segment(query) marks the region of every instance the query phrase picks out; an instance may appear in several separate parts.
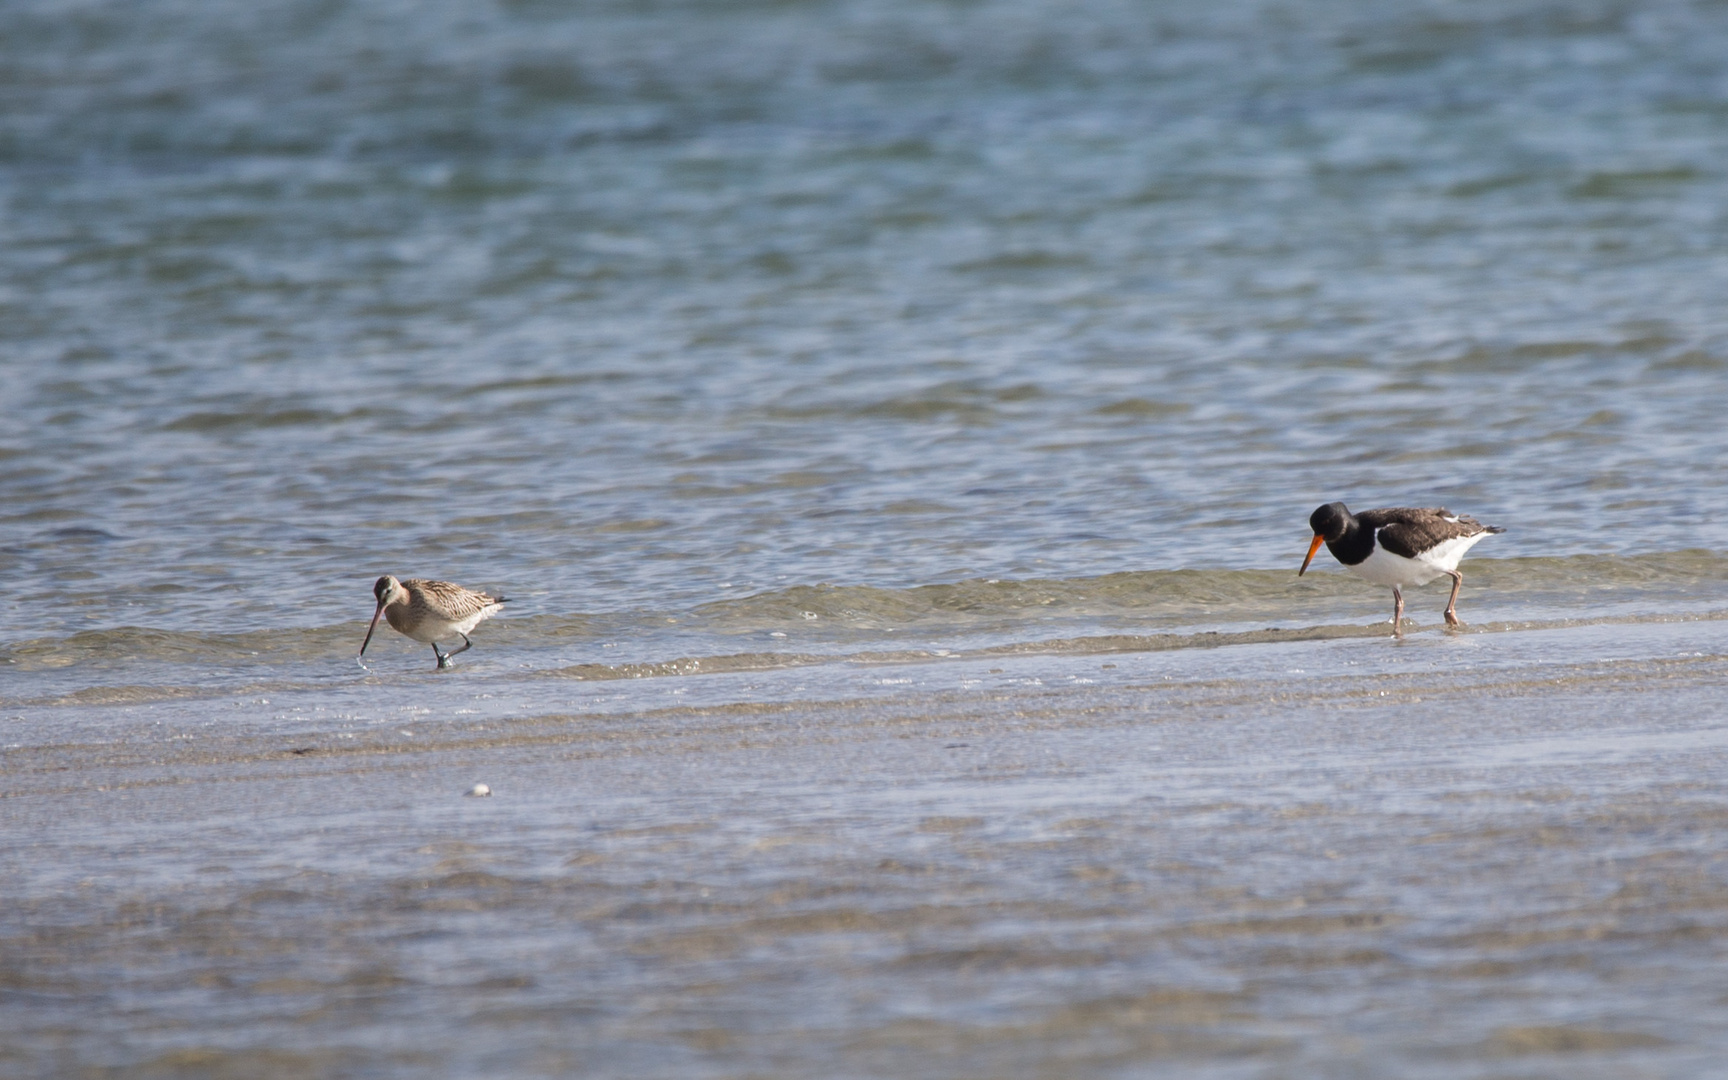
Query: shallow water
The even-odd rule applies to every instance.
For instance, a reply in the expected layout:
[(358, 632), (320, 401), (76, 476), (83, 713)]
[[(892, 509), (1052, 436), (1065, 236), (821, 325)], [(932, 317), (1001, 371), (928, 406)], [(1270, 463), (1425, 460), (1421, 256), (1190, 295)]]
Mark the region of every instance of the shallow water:
[[(1728, 9), (1718, 4), (945, 2), (19, 3), (4, 8), (0, 76), (0, 866), (0, 1072), (217, 1074), (1133, 1075), (1169, 1058), (1194, 1075), (1692, 1075), (1720, 1054), (1720, 807), (1728, 370)], [(1505, 528), (1465, 562), (1464, 634), (1440, 632), (1441, 586), (1412, 591), (1410, 637), (1386, 640), (1390, 598), (1332, 567), (1296, 578), (1313, 506), (1446, 505)], [(445, 577), (514, 598), (444, 676), (422, 646), (388, 633), (354, 664), (378, 573)], [(459, 798), (484, 773), (496, 797)]]
[(1724, 343), (1722, 12), (1713, 6), (1327, 4), (1088, 5), (1084, 14), (1043, 4), (411, 5), (181, 4), (13, 5), (7, 38), (0, 281), (7, 376), (4, 516), (9, 625), (58, 633), (125, 625), (200, 632), (363, 619), (366, 582), (385, 570), (505, 588), (536, 613), (675, 612), (728, 595), (827, 582), (895, 589), (973, 577), (1066, 578), (1145, 569), (1281, 567), (1299, 560), (1306, 512), (1320, 502), (1451, 504), (1512, 530), (1483, 557), (1723, 549)]

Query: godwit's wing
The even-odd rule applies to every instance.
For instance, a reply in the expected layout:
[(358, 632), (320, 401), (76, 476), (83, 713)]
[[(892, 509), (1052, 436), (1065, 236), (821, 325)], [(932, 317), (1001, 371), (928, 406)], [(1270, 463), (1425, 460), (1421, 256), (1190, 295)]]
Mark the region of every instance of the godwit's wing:
[(457, 625), (468, 623), (469, 627), (494, 613), (508, 599), (473, 590), (448, 582), (426, 579), (409, 579), (402, 582), (409, 595), (409, 613), (411, 618), (430, 618), (437, 621)]

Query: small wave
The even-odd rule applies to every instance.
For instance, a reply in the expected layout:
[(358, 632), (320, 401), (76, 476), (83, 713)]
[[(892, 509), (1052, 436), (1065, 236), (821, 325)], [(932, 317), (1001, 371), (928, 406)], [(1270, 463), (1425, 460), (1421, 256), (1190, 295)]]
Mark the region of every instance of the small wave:
[(315, 628), (288, 628), (235, 633), (174, 631), (144, 627), (125, 626), (78, 632), (67, 636), (30, 639), (0, 646), (0, 661), (16, 671), (49, 670), (77, 665), (145, 661), (176, 663), (246, 663), (265, 656), (286, 662), (327, 655), (352, 639), (348, 647), (358, 649), (351, 626)]
[(117, 685), (113, 686), (93, 686), (64, 694), (16, 703), (37, 706), (92, 706), (144, 704), (209, 696), (212, 691), (207, 688), (179, 686)]
[[(1296, 627), (1139, 634), (1127, 633), (1044, 638), (961, 649), (856, 650), (827, 653), (791, 652), (749, 652), (615, 663), (581, 663), (503, 676), (600, 682), (768, 672), (827, 665), (872, 665), (945, 664), (1036, 656), (1084, 656), (1216, 649), (1232, 647), (1390, 637), (1388, 624), (1378, 621), (1367, 624), (1324, 624)], [(327, 683), (257, 680), (219, 685), (95, 685), (63, 693), (24, 699), (0, 699), (3, 705), (64, 707), (126, 705), (259, 693), (280, 694), (323, 686)], [(1560, 619), (1488, 621), (1469, 626), (1465, 633), (1479, 635), (1553, 630), (1602, 625), (1627, 625), (1728, 620), (1728, 608), (1682, 615), (1659, 614)], [(1441, 626), (1406, 620), (1406, 635), (1440, 632)]]
[(554, 669), (548, 675), (582, 680), (599, 681), (770, 670), (832, 662), (841, 658), (811, 654), (752, 653), (705, 657), (687, 657), (661, 662), (643, 662), (612, 664), (586, 663)]
[[(695, 612), (715, 625), (752, 629), (816, 619), (838, 621), (854, 628), (914, 627), (968, 629), (982, 622), (1053, 616), (1111, 616), (1218, 625), (1314, 614), (1315, 601), (1360, 601), (1375, 588), (1328, 566), (1298, 579), (1299, 552), (1289, 567), (1273, 570), (1150, 570), (1072, 579), (978, 579), (900, 589), (858, 585), (802, 585), (704, 604)], [(1590, 555), (1536, 558), (1472, 559), (1464, 565), (1467, 596), (1492, 593), (1497, 600), (1549, 599), (1582, 607), (1609, 593), (1620, 599), (1643, 590), (1654, 609), (1694, 595), (1704, 586), (1728, 586), (1728, 562), (1721, 553), (1702, 549), (1634, 556)]]
[[(536, 650), (542, 665), (548, 653), (626, 639), (651, 652), (693, 646), (712, 654), (626, 664), (584, 663), (556, 668), (564, 676), (611, 680), (844, 661), (879, 662), (923, 658), (925, 654), (900, 648), (900, 637), (945, 638), (964, 648), (1051, 649), (1046, 640), (1117, 641), (1123, 649), (1150, 649), (1346, 633), (1386, 599), (1379, 590), (1335, 569), (1298, 578), (1293, 567), (1274, 570), (1134, 571), (1077, 579), (978, 579), (897, 589), (865, 585), (801, 585), (715, 601), (688, 612), (554, 613), (514, 615), (487, 626), (483, 649)], [(1466, 564), (1465, 616), (1530, 618), (1687, 617), (1728, 602), (1728, 561), (1715, 551), (1691, 550), (1635, 556), (1589, 555), (1543, 558), (1474, 559)], [(363, 635), (364, 617), (324, 627), (287, 627), (226, 633), (125, 626), (0, 644), (0, 662), (11, 672), (165, 664), (240, 671), (351, 658)], [(786, 652), (722, 651), (728, 639), (772, 633), (790, 647)], [(1426, 595), (1411, 604), (1421, 618)], [(150, 675), (134, 674), (129, 680), (152, 683)]]
[(959, 651), (942, 649), (877, 650), (831, 654), (753, 653), (681, 658), (663, 662), (572, 665), (546, 674), (588, 680), (639, 679), (773, 670), (837, 663), (880, 665), (949, 662), (998, 656), (1143, 652), (1190, 648), (1214, 648), (1228, 645), (1381, 636), (1388, 632), (1384, 626), (1319, 626), (1296, 629), (1269, 628), (1255, 631), (1211, 631), (1189, 634), (1116, 635), (1044, 640)]
[(1049, 392), (1034, 382), (995, 387), (981, 382), (950, 380), (871, 401), (835, 400), (812, 402), (780, 402), (765, 408), (761, 415), (778, 420), (844, 419), (893, 420), (923, 422), (938, 420), (966, 423), (990, 423), (1006, 415), (1002, 408), (1049, 397)]
[[(831, 654), (776, 653), (747, 653), (701, 657), (685, 657), (663, 662), (573, 665), (549, 671), (546, 675), (598, 681), (674, 677), (777, 670), (826, 664), (872, 664), (947, 663), (1003, 657), (1046, 655), (1097, 655), (1219, 648), (1248, 645), (1391, 637), (1386, 622), (1367, 624), (1329, 624), (1304, 627), (1182, 633), (1098, 635), (1019, 642), (961, 650), (931, 649), (851, 652)], [(1655, 615), (1487, 622), (1472, 626), (1463, 632), (1483, 634), (1552, 630), (1591, 625), (1623, 625), (1728, 619), (1728, 609), (1682, 616)], [(1406, 619), (1407, 634), (1440, 629)]]
[(845, 621), (855, 626), (907, 626), (931, 622), (956, 623), (1037, 613), (1104, 614), (1156, 611), (1165, 614), (1210, 614), (1216, 606), (1256, 598), (1264, 614), (1268, 592), (1283, 591), (1296, 577), (1291, 571), (1147, 571), (1121, 573), (1086, 579), (1046, 580), (977, 579), (903, 589), (829, 585), (799, 586), (710, 603), (697, 609), (697, 615), (723, 622), (774, 624), (815, 618)]
[(187, 414), (163, 426), (163, 430), (177, 432), (210, 432), (249, 428), (267, 428), (329, 424), (344, 419), (344, 415), (322, 409), (297, 408), (288, 409), (235, 412), (196, 412)]
[(123, 538), (102, 528), (83, 526), (71, 526), (51, 530), (46, 535), (56, 542), (85, 543), (96, 543), (114, 541)]
[(1192, 406), (1186, 403), (1175, 403), (1156, 401), (1139, 397), (1131, 397), (1100, 406), (1093, 410), (1096, 415), (1116, 417), (1123, 416), (1141, 419), (1161, 418), (1185, 414), (1192, 411)]

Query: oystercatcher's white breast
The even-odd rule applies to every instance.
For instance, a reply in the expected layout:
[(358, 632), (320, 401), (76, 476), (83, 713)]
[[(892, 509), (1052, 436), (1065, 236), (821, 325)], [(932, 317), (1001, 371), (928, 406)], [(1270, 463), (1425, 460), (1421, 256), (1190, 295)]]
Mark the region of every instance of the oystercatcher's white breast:
[(1445, 540), (1411, 559), (1388, 552), (1380, 543), (1376, 529), (1376, 543), (1368, 558), (1361, 563), (1348, 568), (1363, 579), (1376, 584), (1393, 587), (1422, 585), (1456, 568), (1463, 555), (1476, 543), (1491, 534), (1485, 531), (1474, 535)]

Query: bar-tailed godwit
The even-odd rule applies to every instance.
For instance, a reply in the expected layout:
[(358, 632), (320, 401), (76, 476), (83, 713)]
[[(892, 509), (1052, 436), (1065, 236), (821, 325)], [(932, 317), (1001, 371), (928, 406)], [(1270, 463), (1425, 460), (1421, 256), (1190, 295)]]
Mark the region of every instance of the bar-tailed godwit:
[(1506, 531), (1500, 527), (1484, 526), (1473, 518), (1454, 514), (1444, 508), (1383, 508), (1352, 515), (1344, 503), (1336, 502), (1317, 507), (1309, 521), (1315, 535), (1298, 575), (1304, 574), (1322, 542), (1349, 571), (1370, 582), (1392, 587), (1395, 596), (1394, 633), (1401, 636), (1402, 586), (1424, 584), (1444, 574), (1454, 579), (1444, 615), (1448, 627), (1462, 626), (1454, 609), (1463, 577), (1456, 567), (1465, 553), (1484, 537)]
[[(450, 658), (472, 647), (468, 634), (479, 623), (499, 611), (508, 598), (495, 597), (444, 581), (412, 578), (400, 581), (390, 574), (377, 579), (373, 591), (378, 604), (359, 653), (362, 658), (380, 617), (384, 617), (392, 628), (414, 640), (431, 644), (437, 659), (437, 670), (448, 669)], [(465, 642), (462, 647), (445, 654), (439, 649), (438, 640), (447, 638), (458, 635)]]

